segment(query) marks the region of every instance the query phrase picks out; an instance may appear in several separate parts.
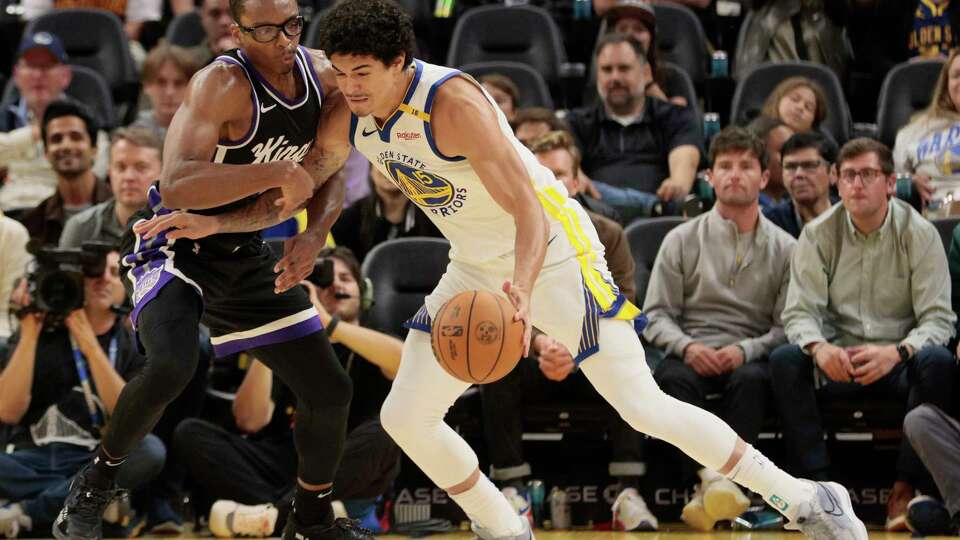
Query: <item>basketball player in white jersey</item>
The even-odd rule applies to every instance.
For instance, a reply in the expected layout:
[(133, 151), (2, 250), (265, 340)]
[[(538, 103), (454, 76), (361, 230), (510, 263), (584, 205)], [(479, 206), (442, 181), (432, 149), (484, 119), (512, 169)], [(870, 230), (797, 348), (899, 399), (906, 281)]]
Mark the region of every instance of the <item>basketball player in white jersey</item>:
[[(316, 143), (332, 162), (339, 162), (352, 144), (432, 219), (451, 243), (450, 264), (440, 283), (408, 326), (412, 329), (405, 343), (400, 369), (381, 413), (383, 426), (418, 466), (465, 510), (483, 540), (531, 538), (530, 528), (478, 467), (477, 457), (464, 440), (442, 421), (447, 409), (470, 385), (448, 375), (433, 358), (429, 333), (432, 318), (450, 297), (469, 289), (503, 290), (517, 309), (527, 344), (533, 324), (576, 353), (576, 360), (593, 385), (635, 429), (675, 444), (691, 457), (761, 495), (790, 520), (790, 524), (812, 538), (867, 539), (865, 526), (854, 514), (847, 490), (838, 484), (801, 481), (783, 472), (712, 414), (667, 396), (657, 387), (647, 367), (637, 331), (646, 322), (641, 312), (618, 292), (606, 268), (601, 245), (587, 215), (558, 182), (514, 136), (494, 101), (473, 79), (455, 70), (412, 59), (414, 40), (410, 18), (391, 0), (353, 0), (339, 3), (326, 15), (320, 41), (333, 65), (342, 99), (322, 122)], [(204, 234), (206, 216), (171, 217), (164, 225), (180, 228), (179, 235)]]

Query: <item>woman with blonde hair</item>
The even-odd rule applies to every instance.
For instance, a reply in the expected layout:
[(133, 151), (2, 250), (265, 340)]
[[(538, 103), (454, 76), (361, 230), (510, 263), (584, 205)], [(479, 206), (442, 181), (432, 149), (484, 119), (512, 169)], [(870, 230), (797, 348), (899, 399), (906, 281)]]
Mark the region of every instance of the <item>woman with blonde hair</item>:
[(819, 84), (805, 77), (797, 76), (786, 79), (777, 85), (765, 102), (761, 111), (761, 115), (780, 120), (796, 133), (800, 133), (818, 130), (829, 113), (825, 92)]
[(894, 148), (895, 172), (912, 174), (914, 188), (920, 196), (925, 208), (930, 201), (941, 201), (945, 203), (944, 213), (949, 214), (956, 213), (949, 210), (951, 200), (960, 200), (960, 57), (960, 49), (954, 49), (950, 53), (941, 70), (934, 88), (930, 104), (912, 117), (910, 122), (898, 132)]

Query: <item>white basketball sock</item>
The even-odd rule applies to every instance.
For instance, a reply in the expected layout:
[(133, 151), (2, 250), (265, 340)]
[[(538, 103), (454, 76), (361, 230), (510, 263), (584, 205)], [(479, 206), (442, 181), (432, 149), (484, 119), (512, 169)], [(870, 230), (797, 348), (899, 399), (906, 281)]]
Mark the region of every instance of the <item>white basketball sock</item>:
[(470, 519), (489, 531), (497, 538), (518, 535), (523, 532), (524, 526), (521, 518), (503, 495), (489, 479), (486, 475), (480, 474), (478, 481), (473, 487), (461, 493), (455, 495), (451, 494), (451, 498), (463, 509)]
[(793, 522), (795, 516), (801, 502), (811, 499), (815, 493), (813, 486), (794, 477), (783, 471), (757, 450), (748, 444), (742, 457), (726, 477), (763, 496), (764, 500)]

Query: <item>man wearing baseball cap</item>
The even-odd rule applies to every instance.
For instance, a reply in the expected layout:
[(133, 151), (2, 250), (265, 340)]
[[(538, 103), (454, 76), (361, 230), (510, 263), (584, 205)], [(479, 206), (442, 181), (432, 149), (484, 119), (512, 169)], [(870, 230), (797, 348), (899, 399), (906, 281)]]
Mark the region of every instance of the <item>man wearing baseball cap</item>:
[(72, 73), (64, 46), (58, 37), (48, 32), (37, 32), (24, 37), (18, 49), (17, 60), (13, 70), (13, 81), (20, 96), (19, 100), (6, 104), (0, 111), (0, 168), (7, 168), (7, 178), (0, 192), (0, 208), (7, 210), (31, 207), (52, 194), (58, 179), (44, 156), (40, 141), (40, 130), (39, 123), (49, 103), (64, 96), (64, 92), (71, 80)]
[[(18, 49), (17, 58), (13, 71), (13, 81), (19, 95), (18, 100), (0, 105), (0, 179), (7, 175), (0, 192), (0, 209), (8, 212), (36, 206), (41, 201), (52, 195), (57, 185), (57, 177), (45, 157), (40, 136), (40, 122), (48, 105), (55, 100), (66, 98), (65, 91), (72, 79), (72, 72), (63, 42), (56, 35), (42, 31), (25, 35)], [(105, 172), (105, 157), (99, 154), (94, 170), (101, 178)]]

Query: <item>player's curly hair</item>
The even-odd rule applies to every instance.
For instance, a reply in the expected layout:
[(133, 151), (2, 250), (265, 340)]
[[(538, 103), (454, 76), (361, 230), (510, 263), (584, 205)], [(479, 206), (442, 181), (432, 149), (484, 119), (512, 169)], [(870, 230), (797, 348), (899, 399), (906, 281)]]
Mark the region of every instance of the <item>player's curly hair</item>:
[(360, 55), (370, 55), (387, 65), (401, 54), (405, 55), (404, 68), (412, 62), (415, 43), (412, 20), (409, 15), (391, 0), (341, 0), (325, 15), (319, 32), (318, 45), (330, 58), (333, 54)]

